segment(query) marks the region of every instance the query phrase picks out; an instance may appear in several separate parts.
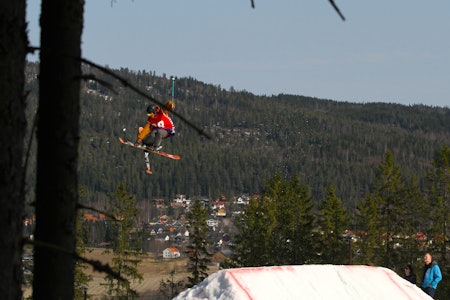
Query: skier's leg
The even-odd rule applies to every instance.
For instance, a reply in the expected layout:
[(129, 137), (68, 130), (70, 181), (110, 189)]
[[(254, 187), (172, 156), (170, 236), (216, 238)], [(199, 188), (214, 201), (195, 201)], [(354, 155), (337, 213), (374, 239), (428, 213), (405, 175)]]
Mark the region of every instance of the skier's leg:
[(160, 147), (162, 139), (168, 136), (168, 134), (167, 130), (163, 129), (158, 129), (153, 131), (156, 131), (155, 138), (153, 145), (155, 149), (156, 148)]
[(150, 165), (149, 154), (148, 152), (144, 152), (145, 161), (146, 167), (146, 173), (148, 174), (152, 174), (152, 171)]
[(151, 127), (149, 123), (146, 123), (144, 127), (139, 127), (138, 132), (136, 143), (140, 144), (143, 143), (144, 138), (150, 133), (151, 129)]
[(153, 146), (156, 138), (157, 130), (151, 130), (143, 139), (143, 144), (147, 146)]

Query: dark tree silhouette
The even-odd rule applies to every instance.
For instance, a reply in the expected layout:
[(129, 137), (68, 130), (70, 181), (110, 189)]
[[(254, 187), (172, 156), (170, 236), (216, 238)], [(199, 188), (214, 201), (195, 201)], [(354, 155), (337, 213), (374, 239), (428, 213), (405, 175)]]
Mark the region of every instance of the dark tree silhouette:
[(20, 0), (14, 1), (0, 1), (0, 121), (2, 132), (0, 136), (0, 165), (1, 179), (0, 190), (1, 194), (0, 201), (0, 246), (1, 250), (0, 261), (0, 295), (2, 299), (21, 299), (21, 256), (22, 242), (21, 244), (24, 212), (24, 171), (23, 162), (24, 146), (23, 142), (26, 130), (25, 112), (24, 79), (25, 56), (27, 49), (25, 14), (25, 0)]
[(84, 0), (61, 0), (55, 1), (43, 0), (41, 12), (41, 39), (38, 126), (37, 137), (38, 141), (36, 201), (35, 262), (33, 289), (33, 299), (74, 299), (74, 257), (76, 238), (76, 223), (78, 192), (77, 170), (79, 131), (81, 62), (81, 36), (83, 24)]

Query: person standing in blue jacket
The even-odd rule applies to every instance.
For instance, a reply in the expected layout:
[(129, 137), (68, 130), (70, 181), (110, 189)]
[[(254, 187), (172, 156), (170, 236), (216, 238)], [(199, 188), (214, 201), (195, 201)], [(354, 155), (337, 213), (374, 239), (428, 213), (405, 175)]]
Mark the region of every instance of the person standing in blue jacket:
[(425, 264), (423, 268), (423, 271), (421, 287), (424, 292), (428, 295), (434, 298), (435, 292), (438, 284), (442, 279), (442, 275), (439, 267), (436, 261), (434, 261), (430, 253), (426, 253), (424, 256), (424, 260)]

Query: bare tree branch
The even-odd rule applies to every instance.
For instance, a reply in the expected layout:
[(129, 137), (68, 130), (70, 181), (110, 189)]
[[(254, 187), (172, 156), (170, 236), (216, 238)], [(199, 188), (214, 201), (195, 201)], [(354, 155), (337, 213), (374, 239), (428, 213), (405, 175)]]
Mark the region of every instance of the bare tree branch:
[[(162, 107), (165, 105), (165, 104), (155, 98), (152, 97), (147, 94), (128, 82), (126, 79), (116, 74), (108, 69), (83, 58), (80, 58), (80, 61), (100, 70), (106, 74), (107, 74), (118, 80), (122, 85), (129, 88), (139, 95)], [(208, 134), (204, 132), (204, 130), (197, 127), (188, 120), (181, 115), (173, 111), (171, 113), (176, 116), (184, 122), (189, 126), (195, 130), (201, 135), (207, 137), (205, 138), (212, 139)]]
[(91, 211), (98, 213), (103, 214), (108, 217), (115, 221), (120, 221), (120, 220), (116, 218), (117, 217), (113, 215), (101, 210), (99, 210), (95, 208), (83, 205), (83, 204), (78, 203), (77, 205), (77, 209), (83, 209)]
[(75, 252), (69, 251), (61, 247), (51, 244), (39, 241), (27, 239), (24, 239), (24, 243), (32, 245), (37, 246), (69, 255), (71, 255), (74, 259), (79, 260), (91, 266), (96, 271), (106, 273), (112, 276), (116, 279), (122, 281), (126, 280), (118, 273), (113, 270), (108, 264), (104, 264), (97, 260), (91, 260), (81, 256)]
[(330, 3), (341, 18), (344, 22), (345, 21), (345, 17), (343, 15), (340, 11), (339, 9), (334, 2), (334, 0), (329, 0)]

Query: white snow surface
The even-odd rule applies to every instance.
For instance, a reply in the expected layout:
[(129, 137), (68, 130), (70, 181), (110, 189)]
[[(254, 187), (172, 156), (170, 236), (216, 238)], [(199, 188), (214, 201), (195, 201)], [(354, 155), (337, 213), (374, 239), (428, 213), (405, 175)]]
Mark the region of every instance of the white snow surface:
[(241, 268), (220, 270), (212, 274), (199, 284), (179, 294), (174, 300), (189, 299), (218, 299), (251, 300), (274, 299), (309, 299), (343, 299), (347, 300), (394, 299), (398, 300), (405, 299), (418, 300), (431, 298), (423, 292), (420, 288), (401, 277), (393, 271), (387, 268), (355, 265), (295, 265), (291, 266), (284, 266)]

